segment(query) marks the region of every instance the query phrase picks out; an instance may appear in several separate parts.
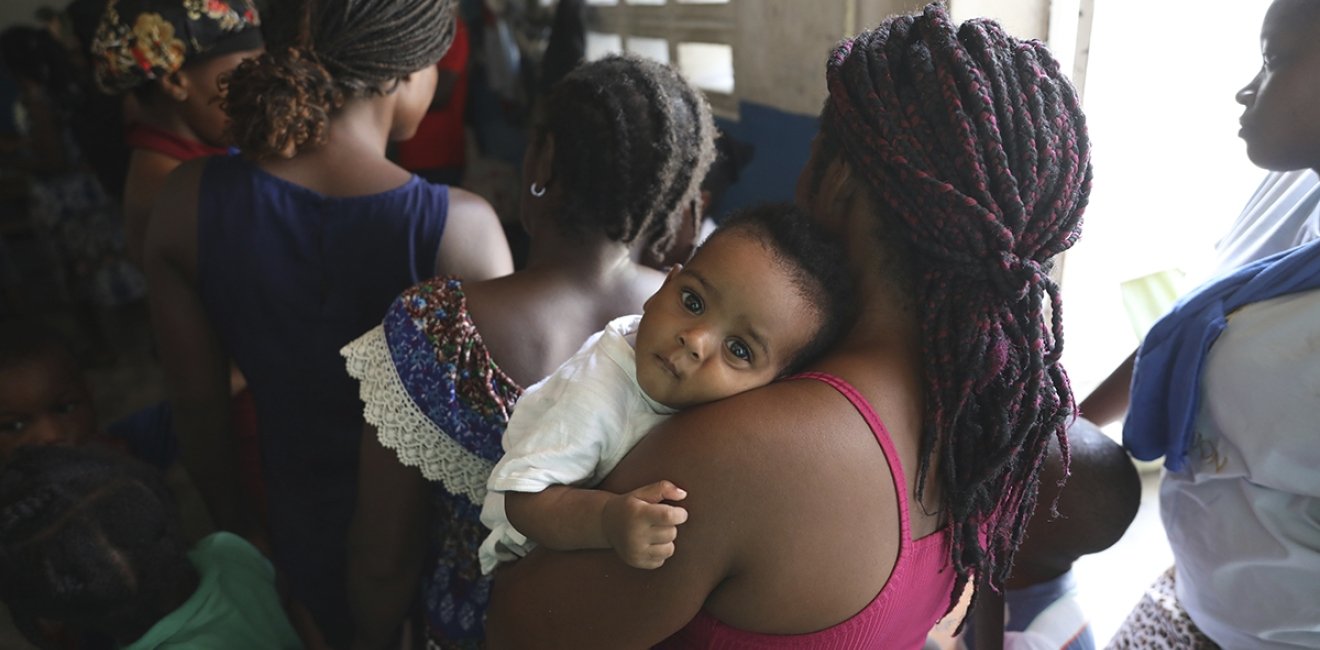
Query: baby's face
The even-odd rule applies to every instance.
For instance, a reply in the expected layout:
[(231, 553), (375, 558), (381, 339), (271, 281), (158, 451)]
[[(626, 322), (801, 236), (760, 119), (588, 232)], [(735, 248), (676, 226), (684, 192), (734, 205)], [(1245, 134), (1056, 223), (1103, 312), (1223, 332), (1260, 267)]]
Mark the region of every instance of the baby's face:
[(61, 356), (43, 355), (0, 370), (0, 461), (8, 457), (13, 450), (23, 446), (62, 444), (79, 444), (88, 440), (95, 433), (95, 413), (85, 381), (73, 361)]
[(817, 332), (822, 322), (813, 308), (798, 292), (788, 272), (760, 242), (742, 233), (717, 233), (699, 251), (686, 267), (673, 269), (662, 288), (646, 302), (636, 341), (637, 378), (642, 389), (653, 399), (673, 408), (683, 408), (727, 397), (766, 384), (775, 379)]

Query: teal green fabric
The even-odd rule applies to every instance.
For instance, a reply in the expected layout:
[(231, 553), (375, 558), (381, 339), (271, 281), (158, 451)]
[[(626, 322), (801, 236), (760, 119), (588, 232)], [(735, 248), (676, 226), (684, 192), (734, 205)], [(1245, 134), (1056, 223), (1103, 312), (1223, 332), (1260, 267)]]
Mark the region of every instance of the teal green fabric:
[(186, 649), (193, 650), (291, 650), (303, 647), (286, 617), (275, 588), (273, 567), (256, 548), (240, 537), (222, 531), (200, 540), (188, 556), (200, 574), (200, 584), (195, 593), (180, 607), (153, 626), (140, 640), (126, 646), (124, 650)]

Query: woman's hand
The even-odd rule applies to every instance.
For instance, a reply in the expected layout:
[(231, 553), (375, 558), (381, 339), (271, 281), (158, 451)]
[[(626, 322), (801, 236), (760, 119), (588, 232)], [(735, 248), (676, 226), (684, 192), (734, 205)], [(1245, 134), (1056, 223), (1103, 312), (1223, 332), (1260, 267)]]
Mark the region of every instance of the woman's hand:
[(626, 564), (641, 569), (657, 569), (674, 553), (678, 526), (686, 522), (688, 514), (684, 508), (663, 503), (665, 501), (680, 501), (687, 496), (686, 492), (669, 481), (663, 480), (611, 498), (606, 503), (602, 513), (602, 527), (609, 544)]

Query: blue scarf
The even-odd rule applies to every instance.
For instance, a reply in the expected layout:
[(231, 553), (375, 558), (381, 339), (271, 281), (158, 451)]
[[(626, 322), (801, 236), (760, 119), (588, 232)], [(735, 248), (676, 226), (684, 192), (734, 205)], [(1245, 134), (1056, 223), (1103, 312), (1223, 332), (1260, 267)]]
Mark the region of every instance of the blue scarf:
[(1123, 431), (1124, 446), (1138, 459), (1151, 460), (1164, 456), (1167, 469), (1177, 471), (1184, 467), (1187, 454), (1194, 442), (1194, 422), (1198, 409), (1201, 372), (1209, 349), (1225, 327), (1227, 315), (1245, 305), (1320, 287), (1320, 239), (1257, 261), (1199, 287), (1176, 304), (1171, 311), (1153, 326), (1140, 347), (1135, 364), (1130, 396), (1130, 405)]

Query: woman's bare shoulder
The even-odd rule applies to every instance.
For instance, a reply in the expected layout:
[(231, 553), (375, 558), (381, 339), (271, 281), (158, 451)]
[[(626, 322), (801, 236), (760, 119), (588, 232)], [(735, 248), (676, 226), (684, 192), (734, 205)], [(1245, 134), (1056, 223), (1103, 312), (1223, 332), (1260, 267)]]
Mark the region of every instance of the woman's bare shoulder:
[[(859, 439), (870, 448), (869, 432), (854, 408), (830, 386), (814, 380), (781, 381), (709, 404), (682, 411), (658, 426), (637, 445), (610, 479), (626, 480), (637, 475), (660, 475), (671, 480), (715, 480), (734, 488), (738, 485), (750, 485), (767, 476), (783, 476), (786, 469), (830, 465), (855, 452)], [(632, 489), (621, 484), (607, 488)]]

